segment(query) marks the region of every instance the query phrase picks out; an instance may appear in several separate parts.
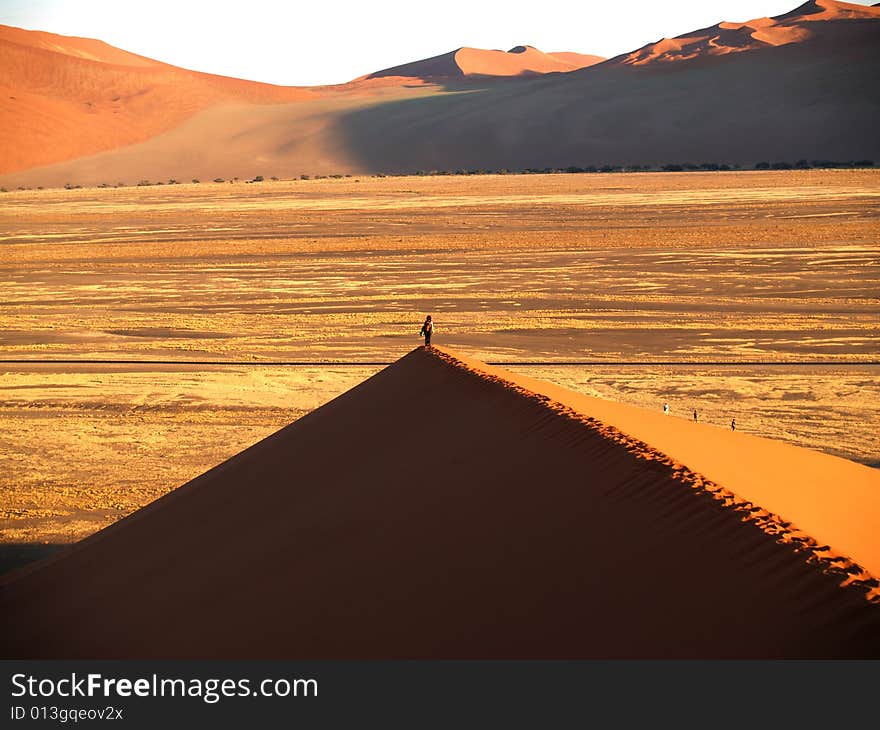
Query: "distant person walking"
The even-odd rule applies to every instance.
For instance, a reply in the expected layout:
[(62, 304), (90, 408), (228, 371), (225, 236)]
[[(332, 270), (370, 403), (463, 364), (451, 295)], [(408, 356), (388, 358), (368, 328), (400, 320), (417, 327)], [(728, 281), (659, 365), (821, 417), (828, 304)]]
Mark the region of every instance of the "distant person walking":
[(431, 347), (431, 339), (434, 327), (431, 315), (427, 315), (420, 332), (420, 335), (423, 335), (425, 339), (425, 347)]
[(696, 423), (698, 420), (698, 413), (696, 409), (694, 409), (693, 412), (693, 421)]
[(663, 411), (664, 415), (668, 415), (669, 411), (669, 405), (668, 403), (664, 403), (663, 407)]
[(732, 431), (735, 431), (736, 429), (736, 420), (734, 417), (731, 421), (731, 427)]

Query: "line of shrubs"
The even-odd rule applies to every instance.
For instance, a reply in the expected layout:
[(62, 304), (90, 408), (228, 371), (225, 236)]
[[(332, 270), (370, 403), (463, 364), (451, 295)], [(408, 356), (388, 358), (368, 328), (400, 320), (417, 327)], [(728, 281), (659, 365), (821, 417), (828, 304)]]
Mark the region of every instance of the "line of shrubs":
[[(672, 163), (659, 166), (641, 165), (569, 166), (564, 168), (552, 167), (512, 170), (507, 168), (493, 169), (476, 168), (448, 170), (419, 170), (414, 173), (377, 173), (360, 177), (384, 178), (390, 176), (442, 176), (560, 174), (636, 172), (727, 171), (749, 169), (735, 164), (705, 162), (700, 164), (688, 163)], [(794, 162), (782, 161), (770, 162), (762, 161), (755, 164), (753, 170), (857, 169), (874, 168), (874, 160), (837, 161), (829, 160), (802, 160)], [(303, 174), (297, 179), (310, 180), (351, 178), (352, 174), (313, 175)], [(140, 180), (135, 186), (173, 185), (180, 184), (178, 180), (172, 178), (167, 181)], [(98, 188), (126, 187), (125, 182), (118, 182), (114, 185), (102, 181)], [(235, 183), (241, 180), (237, 177), (227, 179), (216, 177), (214, 183)], [(244, 183), (258, 183), (266, 181), (262, 175), (258, 175)], [(82, 185), (67, 182), (64, 189), (81, 189)], [(17, 190), (43, 190), (43, 186), (32, 188), (21, 186)], [(197, 185), (201, 181), (194, 177), (190, 182)], [(268, 180), (278, 181), (280, 177), (272, 176)], [(0, 192), (8, 192), (7, 188), (0, 188)]]
[(870, 168), (874, 166), (874, 162), (870, 160), (846, 161), (814, 160), (810, 161), (803, 159), (793, 163), (784, 161), (776, 162), (759, 162), (755, 164), (755, 170), (766, 170), (770, 169), (777, 170), (806, 169), (849, 169)]

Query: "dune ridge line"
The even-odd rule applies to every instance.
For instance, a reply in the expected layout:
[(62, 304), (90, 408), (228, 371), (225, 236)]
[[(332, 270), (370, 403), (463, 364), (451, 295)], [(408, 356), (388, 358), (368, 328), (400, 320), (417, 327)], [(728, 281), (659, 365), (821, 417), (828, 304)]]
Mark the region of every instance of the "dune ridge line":
[(736, 494), (641, 440), (625, 433), (619, 429), (549, 397), (532, 391), (501, 376), (476, 367), (474, 361), (467, 362), (445, 348), (431, 347), (431, 353), (446, 363), (484, 380), (512, 390), (525, 398), (539, 403), (560, 417), (576, 422), (625, 448), (630, 453), (641, 460), (658, 463), (670, 468), (676, 481), (717, 502), (741, 516), (743, 521), (752, 523), (778, 542), (789, 545), (804, 557), (805, 562), (841, 579), (840, 586), (858, 588), (869, 602), (880, 605), (880, 580), (850, 557), (836, 552), (828, 545), (822, 545), (813, 537), (791, 522)]

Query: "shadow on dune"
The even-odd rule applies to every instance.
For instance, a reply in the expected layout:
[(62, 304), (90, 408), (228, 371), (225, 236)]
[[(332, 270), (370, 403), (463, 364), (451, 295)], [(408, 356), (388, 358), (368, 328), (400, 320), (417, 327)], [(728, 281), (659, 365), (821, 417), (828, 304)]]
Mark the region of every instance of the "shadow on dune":
[(19, 569), (29, 564), (47, 557), (66, 547), (62, 544), (41, 544), (13, 543), (11, 544), (0, 544), (0, 575)]
[(880, 145), (873, 122), (880, 113), (880, 97), (872, 90), (880, 69), (876, 48), (880, 41), (880, 23), (873, 21), (828, 22), (810, 41), (670, 64), (635, 68), (609, 62), (578, 71), (531, 80), (518, 79), (486, 84), (480, 88), (362, 107), (343, 114), (334, 125), (353, 162), (364, 170), (394, 172), (471, 169), (661, 164), (673, 162), (752, 164), (762, 160), (832, 159), (847, 160), (880, 158)]

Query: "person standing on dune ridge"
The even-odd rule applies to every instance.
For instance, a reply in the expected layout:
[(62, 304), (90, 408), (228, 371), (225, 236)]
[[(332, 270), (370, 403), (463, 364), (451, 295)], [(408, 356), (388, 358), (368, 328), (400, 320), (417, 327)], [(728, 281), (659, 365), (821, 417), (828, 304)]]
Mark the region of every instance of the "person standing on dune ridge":
[(427, 315), (420, 331), (420, 335), (423, 335), (425, 339), (425, 347), (427, 348), (431, 347), (431, 338), (434, 328), (434, 327), (431, 315)]

